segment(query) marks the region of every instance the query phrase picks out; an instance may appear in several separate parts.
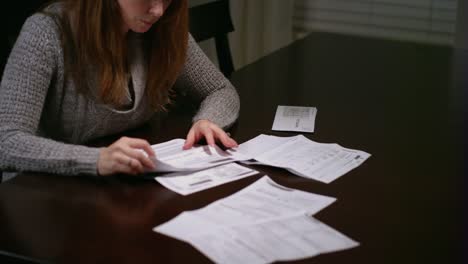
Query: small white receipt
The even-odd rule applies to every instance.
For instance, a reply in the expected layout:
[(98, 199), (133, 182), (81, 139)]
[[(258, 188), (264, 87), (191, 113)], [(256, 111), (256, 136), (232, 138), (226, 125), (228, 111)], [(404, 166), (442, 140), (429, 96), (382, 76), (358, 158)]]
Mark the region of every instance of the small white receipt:
[(288, 106), (287, 106), (279, 105), (276, 112), (275, 118), (273, 123), (272, 130), (277, 131), (286, 131), (309, 132), (314, 132), (315, 122), (317, 111), (315, 107)]

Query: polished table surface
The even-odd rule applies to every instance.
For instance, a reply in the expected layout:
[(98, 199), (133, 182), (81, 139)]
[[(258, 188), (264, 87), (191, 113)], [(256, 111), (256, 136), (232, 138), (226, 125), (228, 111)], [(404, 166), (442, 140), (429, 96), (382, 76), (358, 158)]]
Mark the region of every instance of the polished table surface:
[[(248, 186), (264, 174), (268, 174), (277, 182), (286, 186), (338, 198), (336, 202), (315, 215), (318, 219), (361, 243), (358, 248), (322, 255), (301, 261), (308, 263), (453, 263), (459, 262), (462, 245), (462, 185), (461, 164), (462, 88), (466, 86), (466, 53), (448, 47), (320, 33), (312, 34), (236, 72), (231, 80), (241, 95), (241, 111), (239, 121), (230, 129), (234, 139), (242, 142), (263, 133), (284, 136), (296, 134), (270, 131), (277, 105), (316, 106), (318, 110), (315, 132), (305, 136), (318, 142), (339, 144), (345, 147), (367, 151), (372, 155), (364, 164), (329, 184), (299, 177), (280, 169), (253, 165), (261, 174), (187, 196), (181, 196), (166, 189), (156, 182), (127, 176), (102, 178), (24, 173), (0, 185), (0, 253), (41, 262), (62, 263), (203, 263), (209, 260), (188, 244), (151, 231), (153, 227), (167, 221), (183, 211), (199, 208)], [(153, 143), (184, 136), (190, 125), (191, 112), (180, 107), (169, 115), (156, 118), (153, 122), (125, 135), (144, 137)], [(91, 144), (102, 145), (115, 139), (110, 137)], [(191, 103), (182, 101), (181, 106)]]

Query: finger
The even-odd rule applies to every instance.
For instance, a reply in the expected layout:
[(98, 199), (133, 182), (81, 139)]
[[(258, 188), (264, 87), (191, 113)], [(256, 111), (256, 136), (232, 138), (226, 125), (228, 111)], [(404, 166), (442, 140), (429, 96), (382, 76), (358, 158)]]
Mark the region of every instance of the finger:
[(131, 175), (137, 175), (142, 173), (138, 171), (138, 170), (134, 168), (123, 164), (119, 164), (118, 167), (119, 171), (117, 172)]
[(208, 145), (210, 146), (214, 146), (215, 144), (215, 142), (212, 130), (210, 129), (208, 129), (203, 132), (203, 133)]
[(155, 165), (153, 161), (142, 152), (137, 149), (132, 148), (128, 146), (124, 146), (123, 148), (122, 146), (122, 150), (125, 155), (137, 161), (138, 161), (138, 163), (145, 167), (152, 169), (156, 168), (155, 167)]
[(216, 134), (215, 133), (217, 139), (226, 147), (230, 148), (232, 143), (233, 142), (229, 141), (229, 138), (224, 131), (217, 131)]
[(190, 149), (193, 145), (195, 141), (195, 134), (194, 129), (191, 129), (188, 134), (184, 145), (183, 148), (185, 150)]
[(228, 136), (226, 135), (221, 135), (219, 138), (219, 139), (224, 146), (228, 148), (238, 147), (236, 146), (238, 146), (237, 142)]
[(115, 160), (113, 167), (114, 172), (117, 173), (122, 173), (135, 175), (139, 172), (133, 167), (137, 165), (138, 164), (132, 165), (136, 162), (135, 161), (127, 156), (121, 153), (118, 153), (113, 155)]
[(229, 148), (236, 147), (238, 146), (236, 141), (235, 141), (231, 138), (229, 136), (225, 131), (220, 128), (216, 126), (212, 129), (215, 131), (216, 138), (226, 147)]
[(142, 139), (132, 138), (127, 138), (127, 145), (133, 148), (136, 148), (144, 150), (150, 157), (155, 157), (155, 153), (148, 141)]
[(114, 168), (115, 168), (115, 172), (113, 173), (122, 173), (131, 175), (135, 175), (139, 174), (139, 172), (131, 167), (125, 164), (117, 163), (119, 164), (116, 164)]
[(128, 166), (130, 167), (133, 172), (142, 173), (146, 172), (141, 162), (135, 159), (131, 158), (130, 158), (128, 162)]
[(232, 142), (232, 146), (230, 147), (238, 147), (239, 146), (237, 142), (237, 141), (230, 137), (229, 136), (229, 140)]

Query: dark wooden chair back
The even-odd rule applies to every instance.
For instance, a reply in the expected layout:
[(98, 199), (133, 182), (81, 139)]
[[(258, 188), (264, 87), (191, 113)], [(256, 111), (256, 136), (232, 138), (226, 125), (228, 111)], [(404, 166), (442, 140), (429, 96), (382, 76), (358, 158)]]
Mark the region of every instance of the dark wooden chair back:
[(1, 25), (3, 25), (4, 30), (2, 30), (0, 44), (0, 76), (2, 76), (5, 64), (15, 41), (20, 31), (22, 26), (27, 18), (40, 9), (43, 5), (50, 0), (31, 0), (29, 1), (4, 1), (2, 9), (3, 11), (0, 17)]
[[(227, 34), (235, 30), (234, 29), (230, 13), (229, 0), (219, 0), (196, 6), (191, 7), (189, 12), (190, 18), (190, 32), (197, 42), (200, 42), (214, 37), (216, 45), (216, 50), (219, 64), (221, 70), (226, 77), (230, 76), (234, 70), (232, 58), (228, 40)], [(0, 20), (5, 29), (2, 34), (0, 44), (0, 74), (3, 74), (3, 70), (12, 47), (21, 28), (26, 18), (32, 14), (45, 4), (49, 0), (24, 1), (5, 1), (6, 6), (4, 14), (0, 16)]]
[(221, 71), (226, 77), (230, 77), (234, 69), (231, 53), (228, 40), (228, 33), (233, 32), (234, 28), (230, 13), (229, 0), (219, 0), (196, 6), (191, 7), (189, 11), (190, 27), (190, 31), (195, 40), (199, 42), (212, 38), (214, 38), (218, 60)]

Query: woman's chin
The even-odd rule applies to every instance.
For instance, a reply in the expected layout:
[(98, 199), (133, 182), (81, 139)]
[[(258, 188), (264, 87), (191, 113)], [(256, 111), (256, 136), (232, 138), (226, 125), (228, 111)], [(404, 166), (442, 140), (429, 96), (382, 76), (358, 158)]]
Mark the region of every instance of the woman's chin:
[(137, 33), (144, 33), (148, 31), (151, 27), (151, 25), (148, 26), (146, 25), (142, 26), (139, 26), (131, 28), (131, 30)]

